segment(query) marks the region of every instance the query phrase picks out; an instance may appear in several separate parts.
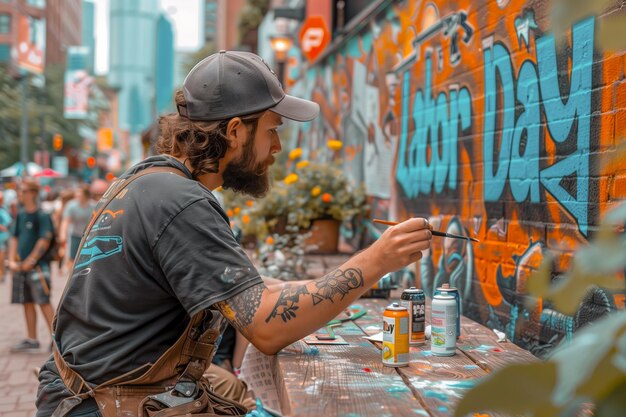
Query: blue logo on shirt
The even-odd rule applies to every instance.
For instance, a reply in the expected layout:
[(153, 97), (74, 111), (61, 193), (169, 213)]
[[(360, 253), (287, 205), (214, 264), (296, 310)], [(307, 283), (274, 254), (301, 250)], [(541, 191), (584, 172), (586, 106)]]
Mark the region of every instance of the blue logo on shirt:
[(75, 268), (81, 268), (90, 264), (95, 261), (106, 258), (122, 251), (123, 241), (122, 237), (118, 236), (97, 236), (86, 242), (79, 254)]

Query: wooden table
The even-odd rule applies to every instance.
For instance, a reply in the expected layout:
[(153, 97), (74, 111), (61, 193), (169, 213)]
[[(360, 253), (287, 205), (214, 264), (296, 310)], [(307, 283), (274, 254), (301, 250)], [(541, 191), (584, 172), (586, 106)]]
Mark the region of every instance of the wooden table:
[[(254, 349), (249, 350), (244, 365), (261, 367), (267, 374), (264, 388), (253, 377), (249, 383), (253, 390), (268, 393), (268, 388), (275, 388), (276, 401), (273, 405), (286, 416), (451, 416), (458, 399), (481, 378), (493, 370), (514, 362), (527, 362), (539, 360), (533, 355), (510, 342), (499, 343), (494, 332), (479, 324), (463, 317), (461, 321), (461, 336), (457, 343), (456, 355), (449, 357), (434, 357), (430, 350), (430, 341), (419, 347), (410, 347), (410, 367), (390, 368), (382, 365), (380, 347), (361, 337), (376, 334), (382, 330), (382, 313), (391, 300), (371, 299), (361, 299), (355, 304), (368, 310), (368, 314), (354, 322), (348, 321), (341, 326), (334, 328), (336, 334), (341, 335), (350, 345), (316, 345), (316, 349), (302, 341), (296, 342), (273, 357), (266, 357)], [(427, 325), (430, 320), (430, 306), (427, 302)]]

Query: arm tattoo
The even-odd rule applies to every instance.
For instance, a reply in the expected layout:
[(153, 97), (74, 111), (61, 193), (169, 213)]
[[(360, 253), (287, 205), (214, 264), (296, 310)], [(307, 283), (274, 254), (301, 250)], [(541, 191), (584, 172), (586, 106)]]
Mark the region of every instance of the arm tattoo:
[(318, 290), (312, 294), (313, 304), (316, 305), (325, 300), (330, 300), (331, 304), (335, 295), (340, 294), (341, 296), (340, 301), (347, 295), (350, 290), (353, 290), (363, 286), (363, 275), (361, 269), (350, 268), (345, 271), (338, 269), (330, 273), (315, 283)]
[(245, 332), (245, 328), (251, 324), (260, 304), (263, 291), (267, 288), (262, 282), (261, 284), (252, 287), (245, 291), (221, 303), (218, 303), (218, 306), (226, 318), (235, 323), (233, 323), (240, 331)]
[(295, 311), (299, 308), (296, 304), (297, 304), (301, 295), (309, 293), (305, 285), (297, 287), (288, 287), (283, 289), (280, 294), (277, 302), (274, 308), (270, 314), (266, 319), (266, 323), (277, 316), (280, 316), (284, 323), (285, 322), (296, 317)]
[(364, 284), (362, 271), (355, 268), (350, 268), (345, 271), (337, 269), (314, 283), (317, 288), (316, 292), (310, 293), (305, 284), (298, 287), (287, 287), (283, 289), (274, 308), (265, 321), (268, 322), (279, 315), (284, 322), (296, 317), (295, 311), (299, 309), (298, 305), (301, 295), (311, 294), (313, 305), (315, 306), (325, 300), (329, 300), (332, 304), (335, 295), (340, 294), (340, 301), (347, 295), (349, 291), (363, 286)]

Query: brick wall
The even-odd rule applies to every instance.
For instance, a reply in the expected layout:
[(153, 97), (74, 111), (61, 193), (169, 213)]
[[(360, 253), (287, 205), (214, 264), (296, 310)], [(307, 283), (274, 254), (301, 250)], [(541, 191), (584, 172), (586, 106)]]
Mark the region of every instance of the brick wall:
[[(290, 128), (290, 147), (303, 147), (314, 160), (327, 139), (343, 140), (342, 159), (353, 181), (365, 181), (376, 218), (404, 219), (413, 215), (428, 216), (436, 228), (477, 237), (482, 243), (473, 245), (434, 237), (433, 246), (417, 268), (417, 283), (428, 292), (446, 281), (461, 289), (465, 315), (506, 332), (509, 338), (539, 354), (598, 313), (624, 307), (624, 295), (600, 290), (573, 317), (554, 312), (546, 301), (531, 311), (524, 305), (527, 282), (547, 251), (555, 252), (555, 278), (571, 264), (573, 251), (591, 239), (602, 215), (626, 196), (626, 163), (606, 164), (604, 158), (612, 153), (626, 131), (626, 89), (624, 81), (625, 54), (601, 51), (597, 44), (598, 28), (604, 17), (590, 16), (579, 19), (564, 33), (555, 36), (550, 25), (547, 1), (469, 0), (425, 2), (409, 1), (395, 2), (369, 21), (368, 25), (302, 74), (287, 74), (296, 81), (290, 92), (319, 102), (322, 108), (321, 118), (311, 123)], [(620, 7), (618, 1), (604, 16)]]

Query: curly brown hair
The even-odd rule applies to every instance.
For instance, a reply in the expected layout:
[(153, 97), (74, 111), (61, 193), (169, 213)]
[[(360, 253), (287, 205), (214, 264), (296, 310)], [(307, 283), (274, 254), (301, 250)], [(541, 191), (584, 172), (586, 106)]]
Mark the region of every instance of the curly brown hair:
[[(194, 121), (176, 113), (163, 116), (159, 120), (160, 135), (155, 146), (158, 153), (171, 155), (175, 157), (185, 156), (192, 166), (192, 176), (196, 178), (207, 173), (217, 173), (219, 169), (219, 162), (225, 155), (229, 145), (229, 141), (226, 136), (226, 130), (230, 119), (210, 122), (200, 121)], [(254, 138), (259, 118), (265, 113), (261, 112), (239, 117), (249, 129), (249, 135)], [(182, 90), (178, 90), (175, 94), (175, 102), (177, 106), (187, 106)]]

